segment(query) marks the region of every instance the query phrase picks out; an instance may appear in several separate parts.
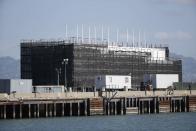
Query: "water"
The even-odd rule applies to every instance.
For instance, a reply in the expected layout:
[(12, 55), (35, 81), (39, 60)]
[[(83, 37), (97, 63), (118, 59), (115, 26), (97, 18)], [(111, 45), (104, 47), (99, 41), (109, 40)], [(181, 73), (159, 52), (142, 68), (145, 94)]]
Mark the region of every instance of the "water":
[(30, 119), (4, 120), (0, 120), (0, 131), (136, 131), (134, 130), (145, 131), (196, 131), (196, 113), (170, 113), (166, 114), (159, 114), (143, 115), (139, 115), (105, 116), (101, 116), (79, 117), (69, 117), (49, 118)]

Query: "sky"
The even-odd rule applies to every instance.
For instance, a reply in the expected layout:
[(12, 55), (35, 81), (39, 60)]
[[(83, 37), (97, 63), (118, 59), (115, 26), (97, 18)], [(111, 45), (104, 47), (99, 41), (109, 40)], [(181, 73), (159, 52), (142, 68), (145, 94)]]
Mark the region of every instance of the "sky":
[(65, 25), (67, 25), (68, 36), (76, 36), (77, 24), (78, 28), (79, 36), (81, 36), (81, 25), (83, 25), (84, 31), (84, 37), (88, 37), (88, 28), (91, 27), (91, 35), (93, 36), (94, 31), (93, 30), (95, 26), (97, 31), (96, 30), (97, 37), (101, 37), (101, 29), (103, 25), (104, 38), (107, 38), (107, 30), (109, 27), (110, 33), (110, 41), (116, 41), (116, 30), (119, 29), (119, 41), (126, 41), (126, 32), (128, 29), (128, 41), (132, 43), (132, 34), (134, 31), (134, 40), (139, 42), (139, 33), (141, 42), (151, 44), (165, 45), (169, 46), (171, 52), (185, 56), (196, 58), (196, 0), (0, 0), (0, 56), (10, 56), (19, 59), (20, 57), (20, 41), (24, 39), (31, 39), (35, 40), (44, 39), (65, 39)]

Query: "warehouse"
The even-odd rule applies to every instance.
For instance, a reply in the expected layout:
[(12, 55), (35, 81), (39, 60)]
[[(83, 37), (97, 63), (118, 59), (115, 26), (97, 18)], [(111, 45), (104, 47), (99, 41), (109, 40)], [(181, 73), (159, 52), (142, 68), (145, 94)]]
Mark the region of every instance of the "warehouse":
[(182, 80), (182, 67), (181, 60), (175, 59), (169, 57), (169, 51), (168, 47), (154, 46), (144, 46), (146, 47), (125, 44), (127, 45), (120, 45), (112, 43), (113, 44), (103, 43), (99, 44), (95, 43), (86, 44), (85, 42), (81, 43), (77, 43), (76, 41), (64, 40), (56, 41), (25, 41), (21, 42), (21, 78), (26, 79), (33, 79), (33, 85), (65, 85), (73, 88), (73, 90), (77, 89), (86, 88), (94, 88), (95, 84), (95, 76), (104, 75), (127, 75), (131, 74), (131, 84), (133, 89), (139, 89), (142, 81), (143, 81), (143, 74), (178, 74), (180, 83)]

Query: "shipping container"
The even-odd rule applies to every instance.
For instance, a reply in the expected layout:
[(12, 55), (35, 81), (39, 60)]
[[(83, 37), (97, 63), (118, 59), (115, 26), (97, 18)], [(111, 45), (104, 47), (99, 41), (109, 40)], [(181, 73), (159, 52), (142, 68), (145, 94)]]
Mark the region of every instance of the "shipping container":
[(104, 75), (100, 76), (96, 76), (95, 79), (95, 85), (96, 89), (100, 89), (103, 90), (108, 89), (123, 90), (121, 89), (126, 90), (131, 89), (131, 76), (129, 75)]
[(179, 75), (177, 74), (145, 74), (144, 77), (144, 85), (150, 85), (153, 87), (151, 88), (160, 89), (164, 89), (170, 87), (168, 86), (173, 86), (174, 81), (175, 82), (179, 82)]

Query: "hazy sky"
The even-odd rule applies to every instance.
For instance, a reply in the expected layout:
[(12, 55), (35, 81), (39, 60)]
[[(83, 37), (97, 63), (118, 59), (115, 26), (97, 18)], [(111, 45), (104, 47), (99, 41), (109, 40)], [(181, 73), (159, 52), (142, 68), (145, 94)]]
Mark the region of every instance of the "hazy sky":
[(71, 36), (76, 34), (76, 24), (79, 24), (79, 33), (81, 33), (81, 24), (84, 24), (84, 36), (88, 37), (88, 26), (94, 27), (95, 24), (97, 31), (97, 37), (101, 36), (101, 25), (103, 25), (105, 38), (107, 38), (107, 27), (111, 28), (110, 39), (114, 41), (116, 40), (116, 29), (119, 28), (119, 40), (125, 40), (127, 27), (129, 31), (129, 39), (131, 42), (131, 33), (133, 29), (135, 33), (135, 40), (138, 40), (138, 34), (141, 33), (141, 40), (143, 40), (144, 34), (143, 36), (144, 31), (146, 35), (146, 41), (149, 43), (166, 44), (170, 46), (170, 51), (179, 54), (196, 58), (196, 0), (0, 0), (0, 56), (11, 56), (15, 58), (20, 58), (20, 39), (56, 39), (65, 37), (65, 25), (68, 24), (68, 35)]

